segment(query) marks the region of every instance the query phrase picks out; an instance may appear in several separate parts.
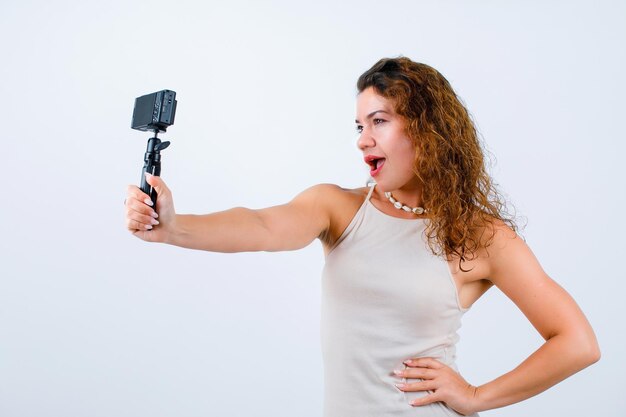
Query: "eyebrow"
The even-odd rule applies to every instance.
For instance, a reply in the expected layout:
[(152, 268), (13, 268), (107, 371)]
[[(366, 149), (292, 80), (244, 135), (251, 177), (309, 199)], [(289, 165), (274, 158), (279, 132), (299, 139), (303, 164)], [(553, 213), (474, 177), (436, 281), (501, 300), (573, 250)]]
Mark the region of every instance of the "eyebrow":
[[(366, 119), (369, 119), (375, 115), (375, 114), (380, 112), (390, 114), (390, 113), (384, 110), (377, 110), (372, 112), (366, 116)], [(359, 123), (361, 122), (357, 119), (355, 119), (355, 123)]]

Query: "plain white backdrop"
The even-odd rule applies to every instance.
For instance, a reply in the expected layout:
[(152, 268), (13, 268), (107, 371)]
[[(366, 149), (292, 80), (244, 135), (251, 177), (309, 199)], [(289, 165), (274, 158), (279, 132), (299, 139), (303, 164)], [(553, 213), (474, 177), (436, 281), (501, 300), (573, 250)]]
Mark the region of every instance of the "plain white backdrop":
[[(267, 1), (112, 1), (4, 1), (0, 7), (0, 113), (2, 117), (0, 179), (0, 415), (4, 417), (257, 416), (320, 417), (322, 410), (322, 371), (319, 338), (320, 275), (324, 258), (319, 242), (297, 252), (218, 254), (144, 243), (125, 231), (123, 201), (127, 184), (138, 183), (148, 134), (129, 129), (134, 98), (164, 88), (176, 90), (179, 102), (175, 125), (163, 136), (173, 143), (163, 154), (163, 178), (172, 189), (179, 213), (204, 213), (240, 206), (256, 208), (283, 203), (313, 184), (329, 182), (352, 188), (364, 185), (368, 172), (355, 145), (355, 79), (380, 58), (401, 55), (434, 66), (449, 80), (470, 111), (492, 158), (491, 173), (520, 216), (521, 232), (548, 273), (575, 297), (597, 332), (603, 355), (600, 362), (529, 401), (481, 414), (487, 416), (622, 416), (626, 401), (622, 386), (626, 367), (623, 242), (624, 174), (623, 170), (626, 54), (626, 3), (619, 1), (494, 2), (427, 1)], [(466, 314), (459, 347), (459, 369), (472, 384), (482, 384), (515, 367), (542, 343), (541, 338), (512, 303), (493, 288)]]

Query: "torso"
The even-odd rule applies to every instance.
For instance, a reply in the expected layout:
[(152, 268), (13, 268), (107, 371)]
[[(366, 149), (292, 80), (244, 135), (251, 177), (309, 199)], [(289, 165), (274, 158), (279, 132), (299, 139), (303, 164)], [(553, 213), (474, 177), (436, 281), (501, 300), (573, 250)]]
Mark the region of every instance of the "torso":
[[(461, 264), (463, 271), (459, 268), (459, 258), (455, 255), (447, 262), (455, 282), (461, 306), (465, 308), (469, 307), (493, 285), (489, 280), (489, 267), (486, 250), (482, 248), (476, 254), (475, 259), (463, 261)], [(321, 238), (325, 253), (327, 254), (349, 224), (368, 194), (369, 188), (365, 187), (356, 189), (344, 189), (336, 188), (332, 196), (329, 196), (330, 206), (330, 221), (329, 228)], [(394, 207), (385, 199), (380, 190), (375, 189), (370, 201), (378, 210), (392, 217), (411, 219), (415, 219), (416, 215), (399, 210)], [(422, 219), (429, 216), (421, 215)]]

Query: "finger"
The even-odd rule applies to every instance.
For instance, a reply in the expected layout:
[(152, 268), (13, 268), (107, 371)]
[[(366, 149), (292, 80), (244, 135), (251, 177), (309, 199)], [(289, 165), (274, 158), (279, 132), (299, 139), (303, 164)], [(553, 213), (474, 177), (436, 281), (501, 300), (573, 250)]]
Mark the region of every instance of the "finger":
[(419, 358), (410, 359), (404, 362), (407, 366), (414, 367), (422, 367), (426, 368), (439, 369), (445, 366), (445, 365), (438, 361), (433, 358), (427, 357)]
[(149, 200), (151, 198), (138, 187), (135, 185), (128, 185), (127, 188), (127, 200), (129, 197), (133, 197), (140, 201)]
[(434, 379), (437, 375), (439, 371), (427, 368), (407, 368), (400, 371), (394, 371), (395, 375), (402, 378), (415, 379)]
[(124, 205), (128, 207), (131, 201), (135, 201), (139, 202), (143, 205), (153, 206), (153, 203), (151, 199), (144, 193), (139, 190), (137, 192), (133, 191), (129, 191), (124, 201)]
[(438, 396), (436, 392), (435, 393), (426, 395), (417, 399), (416, 399), (410, 403), (410, 405), (415, 406), (421, 406), (430, 404), (436, 402), (441, 401)]
[(152, 207), (150, 207), (143, 202), (137, 200), (132, 198), (126, 200), (126, 218), (134, 220), (146, 224), (157, 224), (151, 221), (159, 217)]
[(134, 221), (142, 225), (149, 225), (154, 226), (159, 224), (159, 221), (152, 216), (139, 213), (135, 211), (128, 211), (126, 217), (127, 221)]
[(146, 182), (153, 187), (156, 191), (158, 195), (161, 195), (165, 193), (169, 192), (169, 190), (163, 181), (159, 176), (155, 176), (150, 174), (146, 172), (145, 174)]
[(413, 383), (401, 383), (396, 385), (401, 391), (405, 392), (409, 392), (430, 391), (435, 390), (437, 386), (435, 382), (431, 380), (421, 381)]
[[(127, 217), (132, 215), (134, 211), (135, 212), (143, 215), (150, 216), (154, 218), (158, 218), (158, 214), (154, 210), (153, 208), (147, 205), (146, 201), (139, 201), (134, 198), (127, 198), (126, 203), (127, 213)], [(146, 223), (150, 223), (149, 221)]]
[(127, 227), (127, 229), (131, 232), (143, 231), (150, 230), (154, 227), (150, 224), (144, 224), (137, 221), (128, 219), (126, 223)]

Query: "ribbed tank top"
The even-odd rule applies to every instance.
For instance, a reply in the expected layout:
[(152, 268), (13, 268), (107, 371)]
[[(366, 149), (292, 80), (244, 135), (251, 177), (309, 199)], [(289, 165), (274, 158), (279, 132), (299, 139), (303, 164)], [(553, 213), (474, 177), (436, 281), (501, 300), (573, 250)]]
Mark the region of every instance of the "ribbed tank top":
[(321, 339), (324, 368), (324, 417), (460, 416), (442, 402), (420, 407), (411, 406), (409, 402), (427, 393), (401, 392), (394, 384), (402, 382), (415, 382), (418, 380), (399, 378), (393, 374), (393, 370), (406, 368), (402, 361), (416, 357), (433, 357), (456, 370), (455, 349), (462, 316), (467, 309), (461, 308), (455, 284), (446, 261), (430, 253), (423, 233), (428, 219), (401, 219), (383, 213), (370, 202), (375, 183), (363, 203), (341, 236), (327, 254), (322, 276)]

